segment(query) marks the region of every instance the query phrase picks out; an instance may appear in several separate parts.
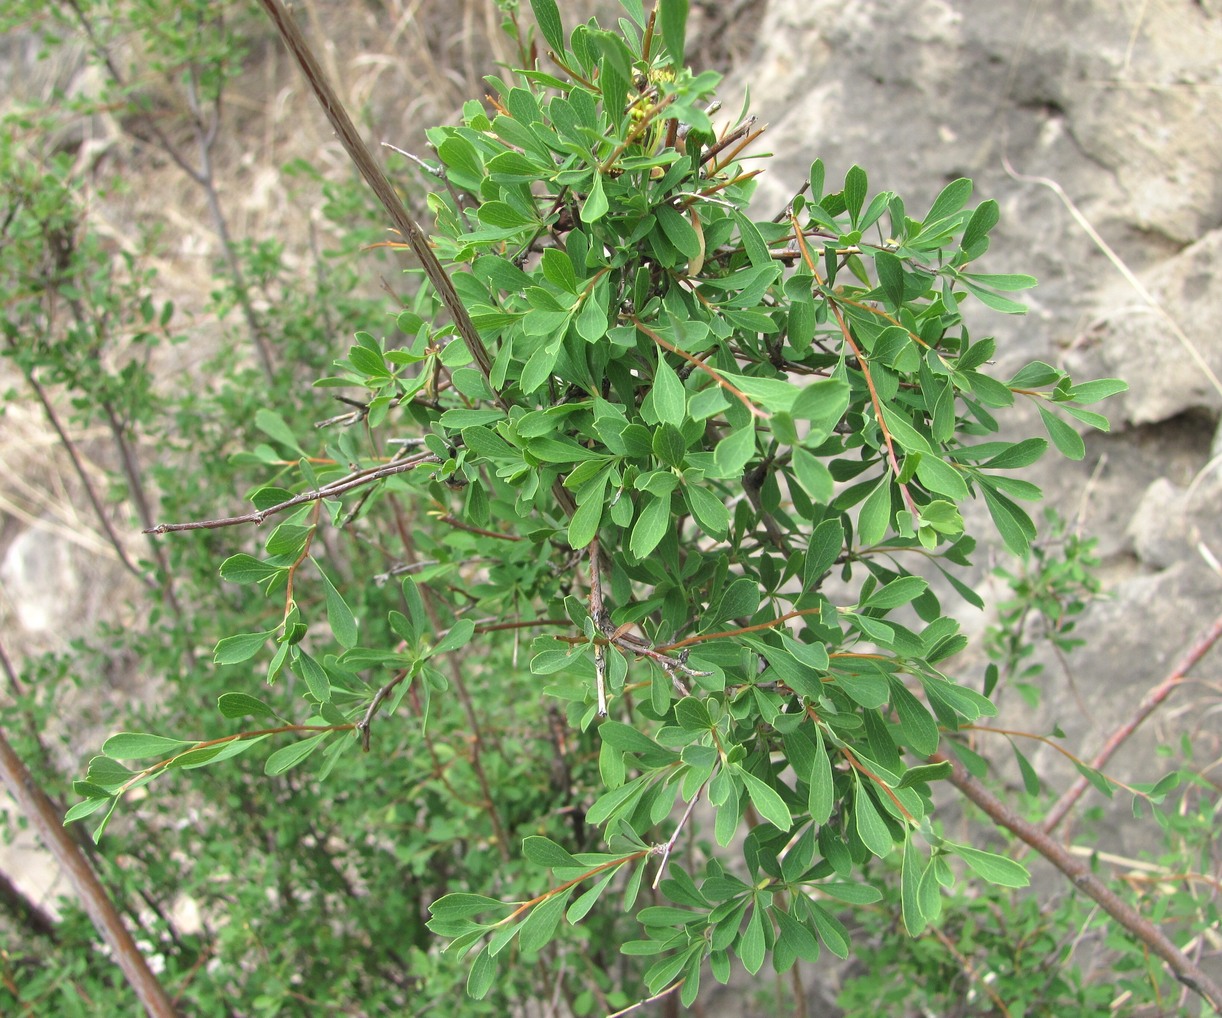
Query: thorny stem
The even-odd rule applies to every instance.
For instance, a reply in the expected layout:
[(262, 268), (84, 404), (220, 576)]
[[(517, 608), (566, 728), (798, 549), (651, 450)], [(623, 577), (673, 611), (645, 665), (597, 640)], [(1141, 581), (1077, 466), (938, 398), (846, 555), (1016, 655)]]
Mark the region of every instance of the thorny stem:
[[(1090, 768), (1100, 770), (1118, 749), (1163, 702), (1184, 679), (1189, 671), (1201, 660), (1222, 636), (1222, 615), (1218, 615), (1213, 622), (1193, 643), (1177, 662), (1169, 674), (1144, 696), (1134, 715), (1114, 731), (1090, 763)], [(1042, 826), (1044, 833), (1052, 833), (1089, 787), (1089, 781), (1081, 775), (1052, 807)]]
[(1117, 895), (1094, 874), (1088, 864), (1080, 862), (1041, 828), (1025, 821), (968, 773), (961, 762), (951, 756), (936, 753), (927, 759), (931, 763), (951, 762), (952, 770), (949, 781), (999, 826), (1008, 830), (1033, 848), (1067, 877), (1073, 885), (1091, 898), (1142, 944), (1168, 964), (1179, 981), (1201, 996), (1215, 1009), (1222, 1009), (1222, 987), (1189, 958), (1157, 927)]

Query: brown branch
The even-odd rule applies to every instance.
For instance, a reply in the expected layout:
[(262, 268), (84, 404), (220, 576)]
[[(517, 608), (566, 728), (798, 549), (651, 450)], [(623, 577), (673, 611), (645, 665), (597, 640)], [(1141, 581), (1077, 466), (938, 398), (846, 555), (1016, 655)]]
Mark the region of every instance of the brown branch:
[(428, 239), (409, 213), (358, 133), (350, 117), (296, 23), (291, 19), (280, 0), (260, 0), (263, 7), (300, 68), (350, 158), (379, 200), (398, 232), (407, 240), (429, 279), (449, 311), (458, 331), (500, 407), (508, 411), (509, 404), (491, 382), (491, 357), (445, 270), (429, 245)]
[(160, 524), (144, 532), (154, 534), (205, 529), (215, 529), (249, 523), (260, 525), (269, 517), (299, 505), (321, 499), (333, 497), (380, 479), (402, 473), (425, 464), (436, 464), (442, 461), (431, 453), (421, 453), (413, 457), (397, 461), (391, 464), (356, 472), (320, 488), (300, 494), (268, 508), (238, 516), (205, 521), (195, 521), (177, 524)]
[(959, 760), (937, 752), (928, 759), (930, 763), (950, 762), (953, 768), (949, 781), (999, 826), (1009, 831), (1033, 848), (1067, 877), (1073, 885), (1095, 901), (1135, 939), (1167, 963), (1178, 980), (1205, 999), (1215, 1010), (1222, 1009), (1222, 987), (1189, 958), (1155, 925), (1122, 899), (1093, 873), (1088, 865), (1077, 860), (1062, 846), (1039, 827), (1025, 821), (969, 774)]
[(107, 893), (74, 838), (65, 830), (61, 816), (0, 730), (0, 779), (28, 817), (43, 843), (53, 855), (72, 883), (90, 919), (109, 947), (118, 965), (148, 1014), (154, 1018), (176, 1018), (177, 1012), (168, 995), (151, 970)]
[[(1092, 769), (1100, 770), (1117, 750), (1164, 701), (1183, 680), (1192, 667), (1209, 651), (1222, 635), (1222, 615), (1218, 615), (1207, 630), (1198, 637), (1176, 664), (1170, 673), (1144, 696), (1133, 716), (1115, 730), (1089, 764)], [(1042, 826), (1043, 832), (1052, 833), (1089, 787), (1089, 782), (1085, 776), (1080, 776), (1052, 807)]]

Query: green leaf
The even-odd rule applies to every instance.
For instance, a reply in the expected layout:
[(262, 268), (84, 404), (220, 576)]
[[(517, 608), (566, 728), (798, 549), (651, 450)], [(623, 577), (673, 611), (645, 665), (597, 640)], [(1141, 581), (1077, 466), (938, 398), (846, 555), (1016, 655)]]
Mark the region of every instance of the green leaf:
[(781, 831), (788, 831), (792, 827), (793, 821), (789, 810), (782, 798), (773, 788), (745, 769), (736, 765), (734, 771), (743, 781), (751, 801), (762, 818)]
[(927, 709), (904, 685), (899, 679), (891, 678), (891, 703), (899, 721), (899, 727), (903, 739), (918, 756), (927, 757), (936, 751), (939, 741), (939, 731), (936, 723)]
[(920, 577), (912, 576), (901, 576), (875, 591), (860, 605), (860, 609), (891, 609), (908, 603), (918, 597), (928, 589), (928, 582)]
[(958, 178), (947, 185), (935, 200), (929, 212), (924, 221), (924, 225), (931, 225), (958, 212), (964, 207), (972, 192), (973, 184), (969, 178)]
[(904, 283), (902, 263), (896, 255), (885, 251), (877, 251), (874, 258), (879, 280), (889, 305), (893, 308), (897, 308), (903, 304), (904, 298)]
[(978, 875), (989, 882), (1003, 887), (1018, 888), (1027, 886), (1030, 881), (1030, 875), (1026, 868), (1017, 862), (999, 855), (966, 846), (947, 842), (948, 846)]
[(674, 705), (676, 720), (680, 727), (689, 731), (706, 732), (714, 727), (706, 705), (701, 699), (691, 696), (685, 696)]
[(853, 227), (857, 226), (859, 216), (867, 191), (868, 186), (867, 173), (859, 166), (855, 164), (847, 171), (843, 192), (846, 209), (849, 213)]
[(1035, 529), (1029, 517), (1016, 505), (1004, 496), (992, 490), (986, 485), (981, 485), (981, 491), (984, 496), (988, 510), (1007, 548), (1015, 555), (1025, 558), (1029, 550), (1030, 542), (1035, 537)]
[(609, 475), (604, 474), (601, 480), (594, 488), (586, 493), (569, 522), (567, 537), (570, 547), (576, 550), (587, 547), (597, 534), (602, 518), (606, 489)]
[(291, 429), (280, 414), (265, 408), (261, 408), (255, 413), (254, 425), (270, 437), (291, 449), (298, 452), (302, 451)]
[(703, 245), (699, 236), (686, 217), (679, 211), (667, 204), (661, 204), (654, 210), (662, 232), (674, 247), (689, 260), (702, 254)]
[(107, 739), (102, 748), (102, 752), (114, 760), (172, 756), (179, 751), (197, 743), (144, 733), (118, 733)]
[(1120, 379), (1112, 378), (1108, 378), (1087, 382), (1072, 386), (1068, 393), (1069, 400), (1083, 404), (1090, 404), (1111, 396), (1128, 390), (1128, 384)]
[(226, 692), (218, 697), (218, 708), (223, 717), (230, 718), (276, 716), (275, 711), (262, 701), (251, 695), (240, 692)]
[(308, 654), (302, 651), (292, 666), (292, 670), (304, 681), (310, 693), (320, 704), (331, 702), (331, 687), (327, 674), (321, 665)]
[(901, 903), (904, 926), (910, 937), (918, 937), (928, 925), (928, 919), (922, 911), (919, 890), (924, 860), (916, 848), (909, 833), (905, 840), (901, 871)]
[(604, 192), (602, 175), (595, 169), (593, 184), (581, 208), (580, 218), (583, 223), (592, 224), (602, 218), (609, 211), (609, 203)]
[(732, 429), (729, 435), (722, 439), (714, 449), (714, 462), (718, 471), (717, 476), (724, 478), (736, 477), (741, 474), (746, 465), (754, 455), (756, 450), (755, 433), (753, 426)]
[(763, 926), (762, 909), (758, 904), (752, 909), (752, 913), (735, 949), (745, 969), (753, 976), (759, 971), (765, 958), (766, 944)]
[(797, 958), (810, 963), (817, 962), (819, 957), (819, 945), (813, 933), (789, 913), (780, 908), (774, 907), (769, 910), (777, 922), (779, 935), (776, 950), (780, 950), (782, 944)]
[(999, 205), (994, 199), (988, 199), (980, 204), (969, 219), (961, 240), (961, 248), (971, 258), (978, 257), (988, 249), (987, 235), (1000, 220)]
[(832, 567), (843, 550), (845, 537), (843, 527), (838, 517), (823, 521), (812, 533), (808, 547), (803, 572), (803, 588), (808, 591), (815, 588), (820, 578)]
[(265, 765), (265, 775), (274, 776), (284, 773), (302, 762), (321, 746), (322, 742), (333, 733), (323, 732), (301, 740), (281, 748), (272, 753), (268, 758)]
[(525, 954), (532, 954), (543, 948), (554, 936), (557, 927), (563, 916), (569, 892), (555, 893), (545, 901), (533, 908), (521, 926), (518, 938), (520, 950)]
[(1070, 460), (1081, 461), (1085, 455), (1085, 444), (1083, 439), (1074, 428), (1047, 410), (1042, 406), (1038, 406), (1040, 415), (1045, 427), (1054, 443), (1060, 452)]
[(240, 634), (224, 638), (218, 642), (214, 651), (214, 662), (221, 665), (229, 665), (244, 662), (255, 656), (265, 645), (268, 639), (274, 635), (276, 629), (260, 633)]
[(686, 396), (683, 384), (674, 370), (666, 361), (663, 352), (659, 350), (652, 391), (654, 409), (659, 421), (679, 427), (683, 424), (686, 413)]
[(923, 453), (916, 470), (916, 476), (923, 486), (932, 493), (945, 495), (957, 501), (968, 497), (969, 491), (961, 473), (951, 465), (936, 456)]
[(826, 823), (830, 817), (835, 802), (834, 789), (834, 781), (830, 759), (825, 749), (821, 731), (816, 727), (816, 745), (812, 769), (808, 778), (809, 786), (808, 806), (812, 821), (820, 826)]
[(655, 495), (649, 495), (632, 531), (629, 543), (631, 553), (638, 559), (643, 559), (650, 554), (662, 539), (670, 523), (670, 495), (659, 497)]
[(854, 776), (855, 792), (853, 799), (853, 816), (857, 832), (863, 844), (873, 855), (883, 858), (891, 852), (893, 843), (890, 831), (860, 779)]
[(456, 621), (445, 635), (433, 648), (430, 656), (435, 656), (453, 651), (464, 647), (470, 640), (474, 633), (475, 625), (472, 620), (464, 618)]
[(693, 516), (703, 531), (711, 537), (720, 540), (725, 538), (729, 526), (730, 518), (729, 511), (721, 500), (700, 483), (685, 483), (682, 490), (684, 497)]
[[(471, 966), (466, 985), (466, 992), (472, 999), (481, 1000), (487, 995), (495, 979), (497, 962), (486, 945), (477, 954)], [(537, 3), (541, 0), (532, 0), (532, 3)]]
[(863, 505), (858, 520), (858, 546), (867, 547), (878, 544), (886, 534), (891, 522), (891, 478), (889, 474), (884, 474)]
[(685, 65), (685, 37), (688, 12), (688, 0), (659, 0), (657, 11), (663, 42), (672, 60), (672, 64), (677, 70)]
[(900, 782), (896, 787), (898, 789), (911, 787), (915, 785), (948, 778), (954, 769), (952, 765), (948, 760), (935, 764), (931, 764), (912, 767), (905, 771)]
[(539, 865), (550, 868), (565, 867), (581, 867), (580, 863), (564, 848), (547, 838), (539, 836), (533, 836), (523, 839), (523, 853), (527, 859)]
[(237, 583), (260, 582), (281, 572), (283, 568), (261, 560), (243, 552), (229, 557), (222, 564), (220, 570), (221, 578), (227, 581)]
[(349, 649), (355, 646), (358, 637), (357, 624), (350, 608), (316, 560), (311, 558), (322, 579), (324, 586), (325, 600), (328, 623), (336, 639), (344, 648)]
[(567, 921), (571, 924), (575, 924), (581, 921), (593, 907), (614, 876), (620, 871), (618, 867), (610, 870), (593, 886), (588, 889), (575, 900), (569, 908), (566, 914)]

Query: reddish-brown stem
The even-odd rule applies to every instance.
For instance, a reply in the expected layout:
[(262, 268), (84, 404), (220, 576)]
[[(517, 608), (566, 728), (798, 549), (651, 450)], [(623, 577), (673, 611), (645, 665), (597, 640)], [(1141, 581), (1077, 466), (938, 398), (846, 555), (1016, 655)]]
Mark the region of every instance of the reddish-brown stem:
[[(919, 526), (919, 513), (906, 484), (900, 483), (901, 469), (894, 448), (893, 440), (884, 418), (881, 403), (866, 360), (851, 333), (836, 301), (828, 296), (828, 303), (835, 316), (843, 337), (857, 360), (869, 391), (877, 422), (885, 443), (889, 462), (906, 505), (913, 517), (914, 525)], [(822, 285), (822, 281), (805, 241), (804, 235), (795, 215), (790, 215), (797, 241), (804, 260), (816, 280)]]
[(768, 419), (770, 415), (755, 406), (743, 392), (722, 377), (703, 361), (677, 348), (639, 320), (636, 316), (632, 316), (632, 320), (636, 327), (661, 347), (681, 357), (698, 369), (706, 373), (721, 387), (730, 393), (742, 403), (755, 418)]
[(915, 819), (903, 805), (890, 787), (858, 760), (848, 747), (844, 746), (839, 748), (853, 768), (868, 778), (878, 788), (885, 792), (894, 805), (908, 822), (915, 824)]
[[(977, 731), (1004, 735), (1010, 737), (1024, 738), (1043, 743), (1071, 761), (1076, 765), (1084, 767), (1092, 766), (1085, 763), (1077, 756), (1056, 743), (1053, 739), (1033, 733), (1020, 730), (1005, 729), (969, 724), (960, 726), (959, 731)], [(1104, 775), (1107, 781), (1129, 791), (1135, 791), (1122, 782)]]
[(936, 753), (929, 758), (930, 763), (951, 762), (950, 782), (999, 826), (1009, 831), (1033, 848), (1058, 869), (1080, 890), (1096, 902), (1139, 942), (1167, 963), (1179, 981), (1201, 996), (1215, 1009), (1222, 1009), (1222, 987), (1189, 958), (1155, 925), (1122, 899), (1096, 876), (1088, 865), (1076, 859), (1062, 846), (1039, 827), (1024, 820), (989, 791), (952, 756)]
[[(1133, 716), (1115, 730), (1088, 765), (1097, 770), (1103, 767), (1117, 750), (1164, 701), (1222, 636), (1222, 614), (1208, 627), (1193, 643), (1177, 662), (1169, 674), (1144, 696)], [(1042, 826), (1045, 832), (1052, 833), (1089, 787), (1089, 781), (1081, 775), (1052, 807)]]
[(77, 842), (64, 828), (62, 817), (0, 730), (0, 779), (34, 826), (42, 842), (55, 857), (61, 868), (71, 881), (95, 927), (106, 942), (121, 970), (148, 1014), (154, 1018), (175, 1018), (177, 1012), (168, 995), (152, 971)]
[(521, 904), (510, 914), (494, 925), (503, 926), (533, 907), (608, 869), (616, 868), (651, 854), (656, 850), (650, 848), (639, 850), (626, 856), (603, 863), (582, 874), (563, 883)]
[(297, 558), (287, 569), (285, 603), (283, 620), (287, 621), (293, 605), (294, 583), (296, 573), (301, 564), (307, 557), (316, 531), (321, 505), (321, 500), (317, 500), (311, 513), (311, 529), (305, 540), (301, 551)]
[(314, 733), (351, 730), (355, 727), (352, 723), (342, 725), (287, 725), (271, 728), (244, 732), (195, 743), (178, 753), (144, 769), (135, 775), (116, 790), (114, 795), (122, 795), (139, 781), (171, 766), (175, 761), (188, 754), (200, 750), (237, 741), (242, 741), (264, 736), (294, 732), (309, 732)]
[(666, 645), (655, 648), (658, 652), (668, 652), (711, 640), (738, 636), (775, 627), (793, 618), (803, 616), (820, 613), (823, 608), (815, 608), (794, 610), (768, 621), (727, 631), (694, 636)]

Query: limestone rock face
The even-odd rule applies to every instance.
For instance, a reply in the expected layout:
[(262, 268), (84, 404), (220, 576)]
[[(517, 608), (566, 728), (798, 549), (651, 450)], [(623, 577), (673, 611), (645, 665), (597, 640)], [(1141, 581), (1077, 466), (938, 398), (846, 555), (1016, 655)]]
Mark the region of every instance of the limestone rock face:
[[(997, 335), (999, 372), (1036, 358), (1067, 367), (1077, 380), (1116, 375), (1128, 380), (1132, 391), (1097, 407), (1114, 422), (1110, 434), (1088, 433), (1086, 459), (1072, 464), (1050, 452), (1027, 476), (1045, 489), (1049, 504), (1099, 538), (1109, 601), (1094, 608), (1081, 628), (1090, 643), (1070, 658), (1075, 694), (1049, 656), (1045, 705), (1031, 724), (1059, 720), (1077, 749), (1089, 754), (1216, 614), (1222, 590), (1218, 466), (1210, 463), (1222, 398), (1209, 372), (1222, 377), (1222, 7), (1166, 0), (1118, 6), (1113, 0), (1073, 0), (1057, 4), (983, 3), (978, 0), (771, 0), (763, 17), (752, 58), (722, 89), (732, 110), (742, 85), (750, 86), (752, 111), (771, 126), (759, 147), (774, 154), (757, 192), (759, 214), (772, 215), (800, 188), (813, 158), (823, 159), (831, 191), (855, 162), (868, 171), (871, 191), (895, 190), (918, 218), (948, 181), (966, 175), (977, 183), (973, 201), (997, 198), (1003, 217), (980, 271), (1032, 273), (1041, 285), (1023, 296), (1031, 310), (1024, 318), (980, 314), (971, 321), (974, 337)], [(1117, 776), (1151, 780), (1142, 768), (1150, 753), (1132, 753), (1114, 763)], [(1150, 731), (1144, 749), (1157, 737), (1176, 739), (1169, 731)], [(1165, 314), (1184, 332), (1178, 339)]]

